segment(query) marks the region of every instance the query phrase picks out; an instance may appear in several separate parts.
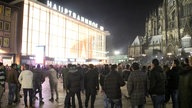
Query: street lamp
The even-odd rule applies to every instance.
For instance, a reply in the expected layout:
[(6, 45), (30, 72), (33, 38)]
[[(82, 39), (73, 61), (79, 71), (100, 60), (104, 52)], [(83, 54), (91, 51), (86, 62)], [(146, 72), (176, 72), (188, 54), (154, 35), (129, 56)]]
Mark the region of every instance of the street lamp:
[(114, 61), (115, 63), (119, 63), (119, 57), (120, 51), (116, 51), (118, 50), (114, 51)]

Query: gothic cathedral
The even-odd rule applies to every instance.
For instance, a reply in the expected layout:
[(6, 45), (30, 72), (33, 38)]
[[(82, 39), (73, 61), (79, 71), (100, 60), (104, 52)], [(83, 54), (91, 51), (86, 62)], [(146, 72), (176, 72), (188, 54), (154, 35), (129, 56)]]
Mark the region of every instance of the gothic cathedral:
[(153, 11), (147, 19), (146, 21), (146, 25), (145, 30), (146, 30), (145, 35), (147, 39), (146, 38), (146, 43), (148, 43), (151, 36), (162, 35), (160, 42), (160, 49), (164, 55), (165, 54), (170, 53), (175, 55), (179, 53), (179, 49), (183, 47), (181, 43), (181, 39), (185, 36), (187, 35), (192, 36), (192, 0), (164, 0), (161, 6), (158, 7), (158, 9)]

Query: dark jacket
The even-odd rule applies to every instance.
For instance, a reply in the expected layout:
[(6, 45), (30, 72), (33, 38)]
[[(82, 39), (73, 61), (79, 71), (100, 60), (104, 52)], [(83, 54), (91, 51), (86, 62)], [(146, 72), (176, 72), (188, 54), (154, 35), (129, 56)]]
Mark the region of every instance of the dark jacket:
[(111, 71), (106, 77), (104, 81), (104, 89), (106, 94), (108, 98), (113, 99), (120, 99), (121, 97), (121, 88), (119, 88), (125, 85), (125, 83), (123, 79), (120, 74), (116, 71)]
[(167, 73), (167, 77), (166, 75), (167, 79), (167, 85), (168, 89), (173, 89), (171, 90), (175, 89), (178, 89), (179, 73), (181, 72), (178, 72), (182, 70), (181, 69), (180, 67), (174, 67), (169, 71)]
[(123, 77), (124, 81), (127, 81), (129, 76), (131, 72), (132, 71), (126, 69), (124, 70), (123, 71)]
[(149, 92), (151, 95), (164, 95), (165, 93), (165, 83), (166, 77), (164, 73), (163, 72), (162, 68), (159, 66), (154, 67), (151, 71), (150, 71), (148, 75), (150, 83)]
[(45, 80), (44, 74), (43, 73), (41, 69), (34, 69), (33, 72), (33, 86), (36, 88), (41, 87), (41, 85)]
[(66, 66), (65, 69), (64, 67), (62, 71), (63, 79), (63, 88), (66, 88), (67, 86), (67, 79), (69, 72), (69, 70)]
[(15, 69), (11, 68), (7, 73), (7, 81), (8, 83), (19, 84), (18, 79), (18, 74), (19, 74)]
[(178, 88), (179, 86), (178, 92), (179, 90), (179, 108), (192, 108), (192, 67), (188, 66), (186, 67), (185, 67), (183, 72), (180, 73), (179, 78), (179, 84)]
[(83, 78), (81, 73), (76, 69), (69, 69), (69, 72), (67, 78), (67, 89), (73, 92), (77, 92), (81, 90), (82, 88), (81, 84), (82, 86), (82, 82)]
[(104, 90), (103, 85), (104, 87), (104, 81), (105, 77), (109, 74), (110, 70), (111, 69), (102, 69), (101, 72), (100, 76), (100, 80), (99, 80), (102, 90)]
[(99, 85), (98, 76), (98, 72), (96, 70), (92, 69), (90, 69), (90, 71), (89, 69), (87, 73), (85, 73), (84, 82), (85, 82), (84, 86), (85, 84), (85, 89), (88, 93), (89, 92), (93, 94), (96, 94), (97, 92), (98, 89), (99, 91)]

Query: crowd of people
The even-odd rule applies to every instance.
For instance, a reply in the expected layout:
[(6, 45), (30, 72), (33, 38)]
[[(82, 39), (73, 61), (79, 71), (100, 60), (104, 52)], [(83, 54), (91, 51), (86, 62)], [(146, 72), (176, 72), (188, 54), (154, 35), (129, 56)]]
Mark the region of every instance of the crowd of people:
[[(43, 67), (38, 64), (37, 66), (32, 66), (25, 64), (21, 66), (14, 63), (9, 67), (2, 64), (4, 63), (0, 63), (0, 99), (2, 99), (2, 96), (5, 91), (5, 83), (7, 82), (9, 91), (8, 92), (8, 105), (20, 102), (21, 94), (20, 96), (20, 91), (22, 88), (24, 95), (24, 103), (26, 108), (30, 107), (31, 108), (33, 107), (33, 103), (38, 98), (40, 105), (44, 103), (42, 95), (42, 85), (45, 81), (45, 77), (49, 77), (50, 93), (50, 97), (49, 101), (54, 102), (59, 100), (58, 86), (58, 79), (62, 77), (63, 83), (63, 88), (66, 94), (64, 101), (64, 108), (76, 107), (75, 99), (77, 96), (78, 104), (78, 108), (94, 108), (94, 104), (97, 97), (97, 93), (100, 91), (103, 95), (104, 108), (123, 108), (122, 101), (122, 96), (121, 87), (126, 86), (127, 88), (127, 93), (129, 97), (132, 108), (144, 108), (146, 101), (146, 97), (150, 97), (152, 101), (154, 108), (165, 108), (167, 103), (171, 100), (173, 108), (192, 108), (192, 57), (188, 58), (187, 57), (183, 63), (177, 59), (173, 59), (172, 64), (160, 64), (158, 59), (153, 59), (150, 65), (148, 64), (141, 66), (139, 63), (135, 62), (131, 64), (107, 64), (96, 66), (98, 65), (88, 64), (90, 65), (71, 64), (60, 66), (49, 65), (48, 67)], [(85, 103), (82, 103), (81, 95), (85, 93)], [(28, 104), (28, 96), (29, 98), (29, 107)], [(39, 93), (39, 97), (35, 96)]]

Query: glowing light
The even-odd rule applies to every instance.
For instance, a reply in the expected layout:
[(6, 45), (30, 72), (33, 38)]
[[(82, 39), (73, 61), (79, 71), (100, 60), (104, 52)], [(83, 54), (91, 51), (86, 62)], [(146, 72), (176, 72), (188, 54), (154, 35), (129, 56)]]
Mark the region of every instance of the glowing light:
[(119, 55), (120, 53), (120, 51), (114, 51), (115, 56), (116, 55)]
[(167, 53), (168, 56), (169, 54), (169, 56), (173, 54), (171, 53)]
[(42, 46), (37, 46), (35, 50), (35, 59), (36, 63), (42, 63), (43, 65), (44, 61), (44, 48), (46, 47)]

